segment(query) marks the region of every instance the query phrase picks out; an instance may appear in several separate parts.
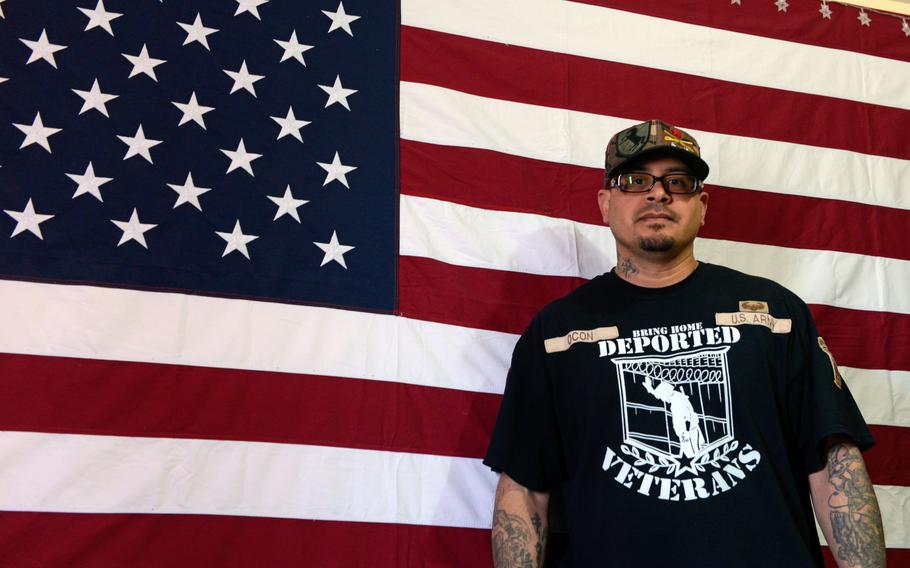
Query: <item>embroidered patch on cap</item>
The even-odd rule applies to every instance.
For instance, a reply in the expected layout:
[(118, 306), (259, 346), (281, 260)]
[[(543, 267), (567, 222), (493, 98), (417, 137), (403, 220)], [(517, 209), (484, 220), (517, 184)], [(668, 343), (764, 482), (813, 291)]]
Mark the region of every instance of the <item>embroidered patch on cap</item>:
[(543, 342), (547, 353), (554, 353), (566, 351), (575, 343), (592, 343), (603, 340), (614, 339), (618, 337), (618, 329), (615, 325), (608, 327), (601, 327), (589, 330), (576, 330), (568, 332), (565, 336), (556, 337), (547, 339)]

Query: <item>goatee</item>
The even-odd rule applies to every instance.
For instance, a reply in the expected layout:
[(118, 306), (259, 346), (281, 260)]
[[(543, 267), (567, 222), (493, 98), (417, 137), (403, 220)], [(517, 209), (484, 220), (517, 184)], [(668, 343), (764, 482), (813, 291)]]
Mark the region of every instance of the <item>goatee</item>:
[(666, 252), (671, 250), (675, 245), (675, 241), (672, 237), (663, 236), (661, 237), (640, 237), (638, 241), (639, 248), (646, 252)]

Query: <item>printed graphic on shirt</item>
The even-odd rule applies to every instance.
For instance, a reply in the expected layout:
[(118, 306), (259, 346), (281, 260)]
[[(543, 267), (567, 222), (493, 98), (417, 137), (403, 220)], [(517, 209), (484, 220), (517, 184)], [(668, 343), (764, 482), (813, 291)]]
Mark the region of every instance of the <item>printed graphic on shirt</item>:
[[(732, 409), (728, 352), (742, 337), (734, 327), (702, 328), (698, 323), (694, 329), (686, 329), (683, 337), (661, 341), (671, 330), (661, 328), (635, 331), (630, 352), (641, 353), (647, 344), (652, 352), (680, 351), (672, 354), (654, 354), (613, 358), (620, 397), (623, 440), (618, 449), (608, 447), (602, 467), (619, 483), (644, 495), (670, 501), (706, 499), (732, 489), (761, 462), (761, 453), (736, 439)], [(639, 350), (634, 340), (641, 337), (649, 339)], [(604, 345), (600, 353), (621, 350)]]

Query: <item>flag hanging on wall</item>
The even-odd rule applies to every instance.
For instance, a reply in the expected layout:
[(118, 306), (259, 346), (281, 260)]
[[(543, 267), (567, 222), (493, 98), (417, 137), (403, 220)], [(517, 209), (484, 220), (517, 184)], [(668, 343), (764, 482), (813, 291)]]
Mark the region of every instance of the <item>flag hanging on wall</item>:
[(910, 567), (910, 463), (910, 247), (906, 240), (910, 217), (910, 42), (894, 18), (874, 14), (865, 26), (851, 7), (803, 2), (711, 1), (405, 0), (399, 3), (269, 0), (4, 0), (0, 9), (0, 307), (0, 557), (9, 566), (488, 566), (494, 475), (480, 463), (497, 411), (512, 345), (537, 309), (615, 264), (614, 245), (595, 208), (605, 143), (619, 128), (657, 117), (694, 133), (711, 168), (709, 220), (696, 244), (697, 258), (774, 279), (806, 300), (878, 442), (865, 456), (882, 507), (890, 564)]

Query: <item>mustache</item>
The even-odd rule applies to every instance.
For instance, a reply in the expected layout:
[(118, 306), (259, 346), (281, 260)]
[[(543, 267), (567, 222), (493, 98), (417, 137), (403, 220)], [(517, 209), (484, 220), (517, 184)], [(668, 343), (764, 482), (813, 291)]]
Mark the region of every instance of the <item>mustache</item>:
[(640, 218), (648, 214), (657, 214), (664, 215), (668, 216), (671, 220), (676, 220), (676, 215), (666, 207), (659, 204), (644, 207), (637, 212), (637, 218)]

